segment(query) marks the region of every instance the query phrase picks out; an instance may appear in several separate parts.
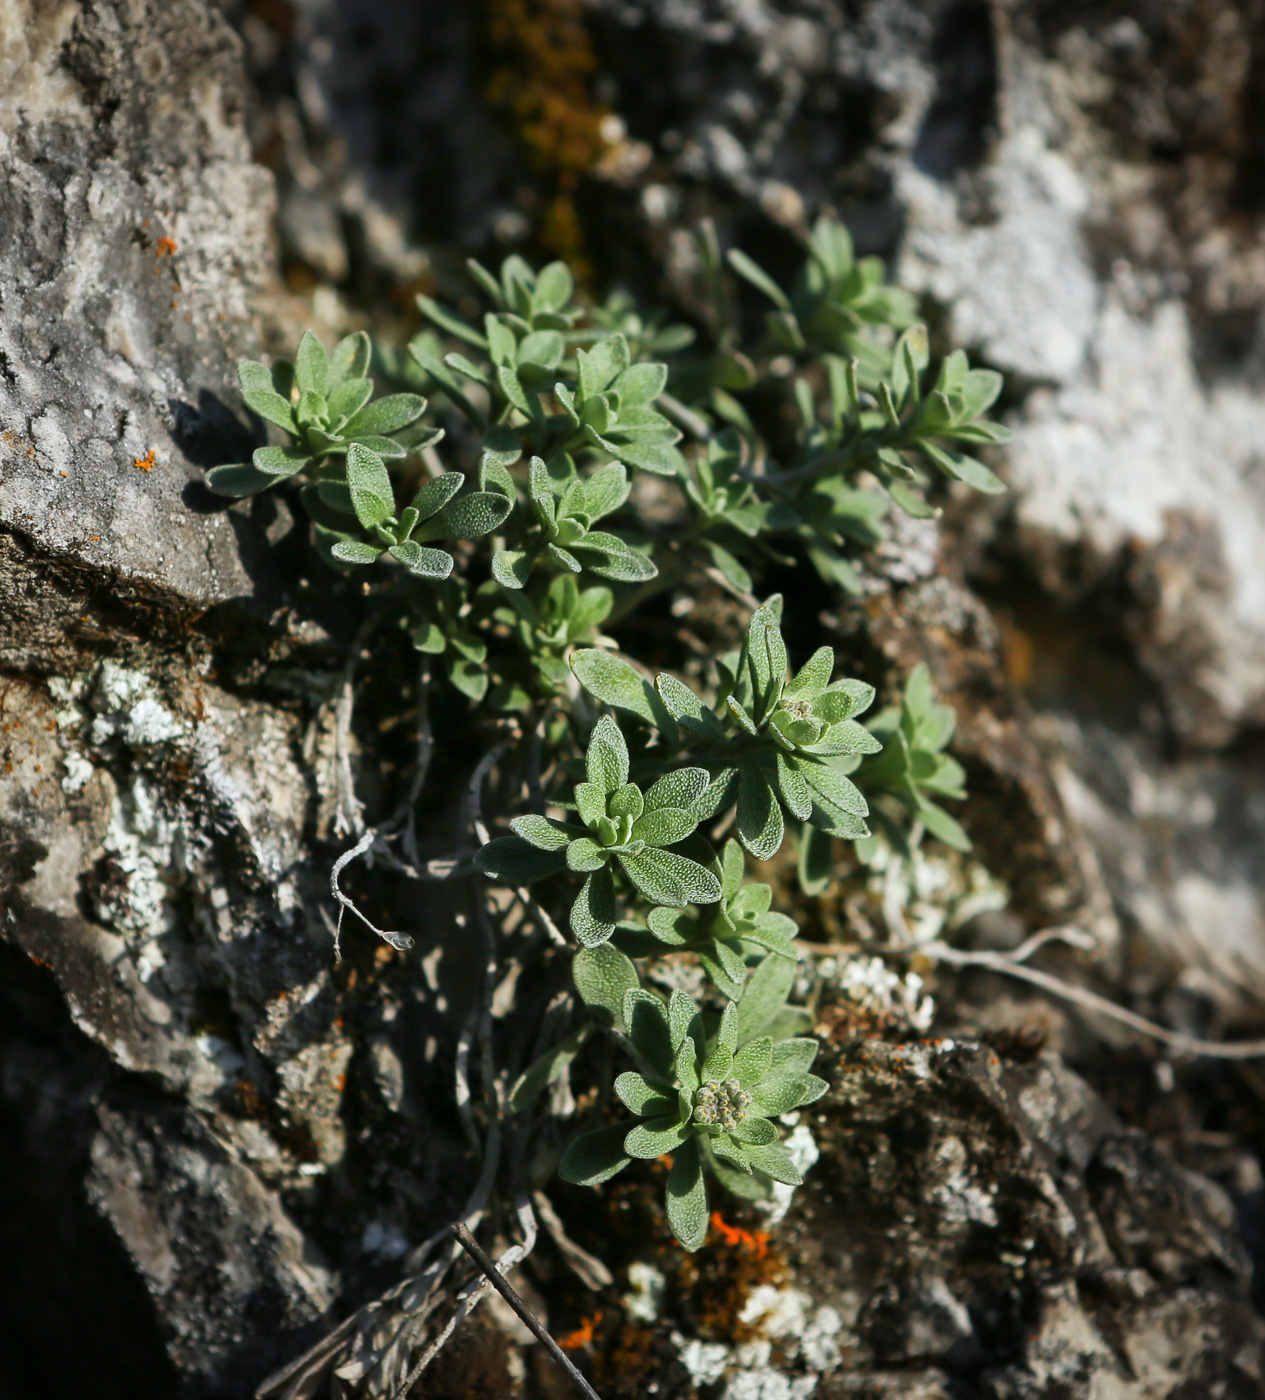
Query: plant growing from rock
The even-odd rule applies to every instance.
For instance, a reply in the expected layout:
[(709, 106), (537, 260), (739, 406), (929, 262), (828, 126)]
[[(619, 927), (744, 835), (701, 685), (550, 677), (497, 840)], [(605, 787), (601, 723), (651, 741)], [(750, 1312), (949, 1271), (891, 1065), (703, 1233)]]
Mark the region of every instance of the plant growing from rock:
[[(794, 831), (804, 890), (820, 892), (849, 842), (864, 860), (879, 837), (899, 847), (924, 834), (963, 849), (966, 832), (940, 803), (963, 797), (962, 770), (946, 753), (954, 712), (935, 700), (925, 666), (912, 672), (899, 703), (872, 715), (873, 685), (842, 673), (827, 645), (792, 666), (783, 632), (790, 604), (778, 594), (754, 601), (769, 567), (807, 561), (833, 587), (856, 590), (889, 508), (932, 515), (938, 478), (993, 492), (1001, 482), (975, 454), (1005, 438), (987, 416), (1001, 382), (954, 350), (933, 368), (926, 333), (875, 260), (856, 260), (844, 227), (825, 219), (814, 229), (801, 273), (787, 291), (738, 251), (727, 264), (772, 305), (757, 336), (744, 342), (740, 310), (710, 229), (700, 231), (700, 265), (712, 315), (704, 336), (620, 295), (595, 308), (578, 300), (568, 268), (508, 258), (495, 275), (472, 261), (468, 269), (487, 310), (474, 320), (425, 295), (418, 306), (427, 323), (402, 354), (379, 350), (377, 368), (399, 391), (375, 398), (369, 338), (351, 335), (329, 355), (309, 332), (291, 363), (242, 362), (240, 377), (246, 405), (287, 439), (209, 473), (213, 490), (242, 497), (297, 479), (318, 547), (333, 570), (367, 569), (428, 667), (445, 675), (478, 724), (495, 719), (504, 736), (475, 774), (474, 797), (494, 764), (506, 829), (482, 842), (473, 863), (485, 878), (508, 886), (553, 942), (572, 936), (570, 1014), (523, 1025), (500, 1049), (519, 1060), (508, 1107), (528, 1116), (591, 1036), (609, 1035), (634, 1064), (612, 1086), (639, 1122), (602, 1122), (574, 1139), (561, 1160), (564, 1179), (598, 1185), (636, 1160), (671, 1155), (666, 1218), (685, 1248), (701, 1244), (707, 1219), (705, 1176), (748, 1200), (799, 1181), (799, 1169), (780, 1141), (779, 1118), (813, 1103), (827, 1086), (808, 1072), (816, 1051), (808, 1010), (792, 1003), (800, 965), (795, 920), (775, 909), (777, 879), (747, 881), (747, 860), (770, 861)], [(619, 653), (613, 640), (634, 611), (706, 581), (741, 597), (750, 613), (740, 644), (685, 680)], [(696, 964), (708, 980), (697, 996), (656, 990), (662, 967)], [(472, 868), (454, 860), (444, 872), (459, 879)], [(489, 1082), (488, 1113), (503, 1111)]]

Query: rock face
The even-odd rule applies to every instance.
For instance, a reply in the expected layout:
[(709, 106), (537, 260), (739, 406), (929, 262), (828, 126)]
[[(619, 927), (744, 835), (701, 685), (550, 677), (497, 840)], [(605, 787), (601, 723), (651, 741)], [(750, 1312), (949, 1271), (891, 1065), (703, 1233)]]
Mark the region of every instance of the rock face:
[[(423, 933), (409, 961), (364, 942), (332, 966), (327, 872), (355, 736), (338, 735), (351, 633), (337, 587), (287, 587), (272, 560), (293, 543), (288, 512), (267, 500), (225, 509), (199, 486), (203, 466), (241, 457), (257, 437), (239, 410), (231, 363), (266, 337), (255, 316), (274, 293), (274, 185), (246, 139), (277, 173), (280, 244), (295, 286), (334, 281), (348, 300), (424, 274), (440, 239), (510, 248), (550, 209), (596, 268), (687, 301), (693, 265), (686, 225), (705, 212), (779, 272), (819, 204), (839, 207), (863, 249), (893, 256), (946, 332), (1010, 375), (1010, 494), (992, 514), (950, 499), (942, 526), (901, 528), (881, 553), (882, 588), (822, 623), (880, 676), (924, 658), (959, 709), (981, 851), (1026, 927), (1076, 921), (1117, 952), (1164, 949), (1174, 965), (1150, 981), (1196, 994), (1193, 1017), (1265, 985), (1265, 775), (1249, 731), (1265, 717), (1265, 494), (1260, 477), (1261, 162), (1251, 138), (1259, 113), (1261, 20), (1248, 2), (1198, 5), (696, 3), (692, 0), (488, 0), (488, 13), (556, 21), (592, 99), (581, 115), (608, 148), (568, 209), (559, 157), (529, 168), (480, 86), (487, 59), (473, 9), (411, 2), (224, 6), (242, 37), (208, 0), (0, 0), (0, 1221), (0, 1353), (21, 1359), (4, 1400), (133, 1394), (229, 1400), (320, 1336), (325, 1321), (391, 1285), (408, 1249), (450, 1216), (471, 1171), (449, 1105), (452, 1047), (468, 992), (440, 955), (467, 940), (461, 899), (368, 885)], [(812, 1122), (821, 1154), (776, 1241), (791, 1279), (737, 1269), (720, 1230), (694, 1276), (674, 1253), (645, 1257), (647, 1217), (612, 1292), (576, 1303), (576, 1320), (606, 1313), (604, 1395), (723, 1395), (724, 1400), (976, 1396), (983, 1400), (1261, 1394), (1263, 1336), (1243, 1244), (1261, 1193), (1252, 1152), (1202, 1177), (1122, 1118), (1053, 1054), (1016, 1061), (964, 1037), (927, 1045), (848, 1039), (828, 1059), (833, 1091)], [(435, 1396), (521, 1385), (524, 1348), (498, 1321), (430, 1381)], [(523, 1286), (564, 1326), (569, 1274), (543, 1248)], [(558, 1195), (570, 1229), (595, 1252), (628, 1233), (596, 1233), (592, 1205)], [(1248, 1131), (1233, 1110), (1185, 1125), (1210, 1143)], [(1210, 1077), (1189, 1092), (1238, 1104), (1249, 1091)], [(315, 319), (347, 320), (339, 295), (322, 285)], [(697, 1302), (703, 1284), (722, 1288), (726, 1322)]]
[(251, 592), (250, 557), (242, 555), (231, 518), (205, 496), (199, 483), (204, 465), (240, 453), (252, 436), (224, 402), (235, 359), (257, 340), (251, 306), (269, 275), (273, 192), (268, 175), (251, 161), (242, 126), (243, 85), (239, 41), (214, 10), (196, 3), (77, 4), (12, 1), (5, 8), (0, 80), (0, 515), (6, 527), (0, 569), (0, 648), (15, 667), (40, 667), (66, 652), (97, 593), (190, 610)]
[[(789, 238), (823, 201), (843, 212), (862, 251), (882, 251), (940, 315), (948, 337), (1006, 373), (1014, 440), (1003, 468), (1011, 489), (990, 514), (973, 500), (948, 536), (947, 553), (998, 608), (1010, 677), (1049, 718), (1045, 728), (1067, 805), (1106, 858), (1086, 889), (1082, 917), (1104, 930), (1103, 917), (1182, 967), (1227, 1008), (1265, 986), (1265, 869), (1254, 817), (1225, 822), (1194, 791), (1225, 793), (1230, 809), (1255, 813), (1263, 797), (1258, 764), (1241, 760), (1265, 706), (1265, 500), (1261, 472), (1265, 218), (1256, 138), (1260, 18), (1249, 4), (996, 7), (964, 0), (916, 6), (885, 0), (852, 7), (755, 4), (734, 7), (593, 0), (607, 98), (643, 151), (630, 177), (605, 184), (608, 207), (640, 224), (641, 237), (684, 287), (693, 265), (681, 222), (706, 211), (775, 269), (791, 257)], [(1209, 845), (1227, 879), (1209, 883), (1202, 870)], [(652, 100), (637, 81), (650, 68), (658, 75)]]
[[(241, 1016), (255, 1024), (294, 1104), (324, 1105), (304, 1128), (313, 1162), (338, 1154), (342, 1130), (328, 1110), (349, 1049), (332, 1026), (328, 957), (300, 932), (301, 904), (287, 876), (301, 855), (307, 791), (290, 751), (295, 721), (272, 707), (243, 703), (199, 678), (209, 664), (206, 635), (189, 653), (191, 617), (236, 597), (255, 617), (271, 586), (260, 548), (269, 516), (229, 515), (200, 486), (203, 466), (248, 450), (254, 434), (229, 409), (235, 355), (258, 344), (254, 302), (271, 277), (272, 179), (251, 160), (243, 129), (240, 42), (214, 9), (197, 3), (15, 3), (0, 19), (0, 600), (4, 774), (0, 778), (0, 888), (7, 948), (6, 997), (35, 999), (40, 1015), (5, 1017), (4, 1100), (31, 1155), (6, 1162), (11, 1246), (30, 1272), (10, 1279), (8, 1347), (32, 1365), (31, 1396), (92, 1384), (91, 1344), (80, 1373), (56, 1343), (56, 1306), (96, 1307), (58, 1277), (81, 1252), (100, 1262), (94, 1292), (122, 1291), (116, 1325), (139, 1339), (125, 1370), (144, 1394), (170, 1394), (175, 1381), (153, 1329), (155, 1314), (187, 1393), (238, 1393), (274, 1356), (267, 1338), (311, 1321), (331, 1298), (331, 1279), (281, 1205), (268, 1136), (223, 1115), (223, 1091), (248, 1074), (237, 1034)], [(52, 1182), (54, 1194), (92, 1203), (115, 1234), (114, 1251), (96, 1244), (92, 1219), (65, 1208), (55, 1264), (31, 1245)], [(57, 1029), (43, 980), (55, 977), (71, 1021)], [(308, 999), (290, 1015), (283, 999), (300, 988)], [(42, 1311), (34, 1296), (46, 1282), (54, 1302)], [(48, 1039), (62, 1045), (50, 1076)]]

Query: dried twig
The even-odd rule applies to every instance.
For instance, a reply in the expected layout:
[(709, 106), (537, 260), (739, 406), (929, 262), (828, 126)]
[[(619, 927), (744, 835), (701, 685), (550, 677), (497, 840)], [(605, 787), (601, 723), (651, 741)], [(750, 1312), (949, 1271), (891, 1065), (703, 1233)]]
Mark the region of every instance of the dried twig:
[(453, 1235), (484, 1272), (487, 1279), (542, 1344), (561, 1368), (570, 1376), (587, 1400), (601, 1400), (579, 1370), (500, 1273), (501, 1264), (492, 1262), (468, 1230), (459, 1224), (453, 1226)]
[(565, 1228), (544, 1191), (534, 1191), (532, 1198), (536, 1213), (563, 1259), (585, 1286), (595, 1291), (613, 1285), (614, 1277), (602, 1261), (586, 1251), (566, 1234)]
[(370, 827), (364, 833), (355, 846), (339, 857), (332, 867), (330, 880), (331, 892), (338, 901), (340, 906), (335, 933), (335, 957), (341, 959), (340, 938), (344, 910), (349, 910), (377, 935), (398, 950), (408, 950), (415, 943), (411, 936), (393, 931), (381, 930), (375, 926), (339, 888), (339, 874), (353, 860), (368, 851), (376, 839), (376, 832)]
[[(497, 1279), (504, 1283), (500, 1271), (515, 1267), (534, 1249), (537, 1234), (535, 1217), (530, 1204), (525, 1198), (520, 1198), (516, 1211), (523, 1234), (523, 1241), (507, 1249), (495, 1264), (478, 1247), (485, 1275), (462, 1291), (457, 1306), (445, 1327), (429, 1344), (418, 1361), (392, 1396), (392, 1400), (401, 1400), (450, 1338), (458, 1325), (466, 1318), (491, 1286), (497, 1286)], [(451, 1237), (463, 1247), (468, 1249), (465, 1240), (474, 1238), (467, 1226), (459, 1222), (451, 1227)]]
[(1208, 1041), (1168, 1029), (1085, 988), (1079, 987), (1057, 976), (1026, 965), (1019, 956), (1027, 957), (1042, 943), (1056, 936), (1070, 942), (1069, 934), (1077, 930), (1046, 930), (1010, 954), (982, 951), (963, 951), (938, 942), (921, 945), (917, 951), (940, 962), (959, 967), (975, 967), (997, 972), (1029, 983), (1067, 1001), (1104, 1016), (1184, 1053), (1226, 1060), (1240, 1060), (1265, 1057), (1265, 1039), (1227, 1043)]
[(333, 827), (336, 836), (358, 833), (363, 829), (363, 807), (356, 795), (351, 765), (350, 733), (354, 706), (354, 686), (360, 655), (369, 637), (376, 628), (383, 614), (383, 609), (379, 606), (366, 618), (355, 634), (345, 666), (335, 710), (336, 800)]

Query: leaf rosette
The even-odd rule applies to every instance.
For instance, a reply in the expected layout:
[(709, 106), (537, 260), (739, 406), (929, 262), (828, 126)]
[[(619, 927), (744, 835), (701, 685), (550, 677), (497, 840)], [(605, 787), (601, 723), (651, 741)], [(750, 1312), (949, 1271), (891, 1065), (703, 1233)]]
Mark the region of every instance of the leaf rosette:
[(558, 1169), (563, 1179), (593, 1186), (613, 1177), (633, 1160), (673, 1155), (666, 1191), (667, 1218), (675, 1236), (686, 1249), (697, 1250), (706, 1236), (708, 1217), (705, 1169), (730, 1189), (749, 1198), (769, 1195), (774, 1181), (797, 1186), (803, 1179), (771, 1119), (814, 1102), (829, 1088), (825, 1081), (807, 1072), (819, 1048), (812, 1038), (780, 1040), (752, 1032), (752, 1015), (744, 1015), (743, 1004), (727, 1003), (714, 1035), (708, 1040), (695, 1002), (676, 990), (667, 1004), (644, 988), (626, 990), (620, 1016), (644, 1069), (622, 1073), (614, 1084), (620, 1100), (640, 1121), (630, 1128), (621, 1124), (596, 1129), (573, 1140)]
[(686, 767), (663, 775), (645, 793), (629, 779), (629, 757), (625, 739), (613, 719), (606, 715), (596, 724), (586, 752), (586, 780), (575, 787), (576, 810), (584, 826), (534, 814), (512, 820), (512, 835), (487, 843), (475, 859), (483, 873), (509, 884), (524, 884), (564, 869), (586, 877), (569, 913), (572, 932), (584, 947), (598, 946), (612, 936), (618, 920), (614, 871), (619, 868), (638, 893), (653, 905), (674, 907), (717, 902), (722, 888), (715, 874), (699, 862), (670, 849), (693, 834), (700, 820), (692, 810), (709, 783), (706, 770)]

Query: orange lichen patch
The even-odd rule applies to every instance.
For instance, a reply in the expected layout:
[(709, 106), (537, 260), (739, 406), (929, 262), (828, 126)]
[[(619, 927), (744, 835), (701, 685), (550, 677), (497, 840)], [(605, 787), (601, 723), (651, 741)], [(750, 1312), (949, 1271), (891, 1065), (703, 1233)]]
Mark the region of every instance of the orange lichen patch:
[(583, 252), (584, 235), (574, 197), (582, 179), (597, 166), (609, 147), (602, 126), (610, 111), (594, 100), (590, 87), (598, 66), (582, 0), (485, 0), (486, 37), (490, 55), (490, 74), (485, 91), (490, 103), (507, 114), (532, 166), (545, 186), (546, 202), (538, 223), (538, 235), (545, 248), (568, 261), (583, 282), (592, 276)]
[(157, 256), (161, 258), (164, 254), (173, 255), (176, 253), (178, 245), (174, 239), (168, 236), (160, 236), (156, 244)]
[(599, 1310), (589, 1317), (583, 1318), (578, 1327), (569, 1333), (558, 1339), (559, 1346), (565, 1350), (575, 1350), (589, 1346), (594, 1342), (595, 1329), (603, 1317), (603, 1313)]
[(53, 964), (50, 962), (32, 953), (28, 953), (29, 961), (35, 965), (44, 969), (53, 970)]
[(149, 472), (155, 464), (155, 450), (151, 448), (144, 457), (137, 457), (133, 459), (134, 467), (146, 472)]
[(770, 1238), (768, 1232), (750, 1232), (740, 1227), (727, 1224), (719, 1212), (713, 1212), (710, 1217), (710, 1224), (722, 1237), (726, 1245), (733, 1247), (741, 1247), (754, 1253), (757, 1258), (763, 1258), (767, 1252)]
[[(86, 538), (90, 541), (98, 541), (102, 538), (98, 535), (91, 535)], [(88, 619), (81, 619), (86, 621)]]
[(785, 1260), (766, 1235), (732, 1227), (713, 1215), (711, 1224), (716, 1227), (701, 1250), (682, 1258), (676, 1281), (682, 1297), (681, 1309), (693, 1322), (699, 1336), (732, 1344), (748, 1341), (759, 1332), (756, 1324), (743, 1321), (742, 1313), (753, 1290), (764, 1284), (780, 1285), (789, 1276)]

